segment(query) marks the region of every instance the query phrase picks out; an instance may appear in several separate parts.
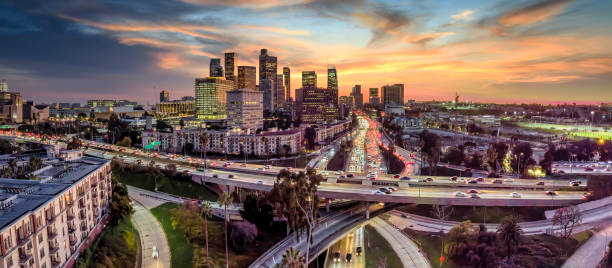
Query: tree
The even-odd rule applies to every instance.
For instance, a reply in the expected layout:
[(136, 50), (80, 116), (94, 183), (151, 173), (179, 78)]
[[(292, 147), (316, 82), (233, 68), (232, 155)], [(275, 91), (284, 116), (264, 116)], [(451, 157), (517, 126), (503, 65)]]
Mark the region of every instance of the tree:
[(232, 196), (226, 192), (223, 192), (219, 197), (218, 201), (217, 201), (219, 205), (224, 207), (224, 228), (225, 246), (225, 250), (226, 268), (229, 268), (229, 261), (228, 242), (228, 238), (227, 229), (229, 218), (227, 211), (227, 206), (232, 204), (233, 200)]
[(423, 155), (427, 160), (429, 166), (428, 168), (428, 172), (431, 176), (435, 170), (440, 159), (441, 145), (441, 141), (439, 136), (434, 133), (430, 133), (426, 129), (419, 134), (421, 151), (425, 155)]
[(41, 158), (34, 156), (29, 159), (28, 166), (29, 171), (32, 172), (41, 168), (43, 164), (43, 162)]
[(465, 158), (465, 155), (462, 150), (458, 150), (460, 149), (453, 147), (448, 150), (444, 156), (444, 161), (451, 164), (456, 165), (461, 165)]
[(496, 172), (498, 168), (498, 153), (494, 146), (491, 144), (488, 149), (486, 153), (483, 156), (484, 167), (490, 172)]
[(128, 191), (126, 185), (118, 182), (114, 177), (111, 181), (112, 191), (112, 200), (110, 205), (110, 209), (109, 224), (116, 225), (124, 219), (128, 217), (133, 213), (133, 209), (128, 195)]
[(582, 216), (581, 212), (579, 208), (575, 206), (570, 206), (568, 207), (563, 207), (556, 210), (552, 219), (552, 224), (555, 225), (560, 226), (562, 231), (562, 236), (566, 239), (571, 236), (573, 231), (576, 224), (580, 224), (582, 221)]
[(469, 247), (468, 243), (476, 233), (475, 229), (470, 220), (462, 222), (450, 230), (445, 237), (444, 242), (445, 245), (444, 250), (449, 256), (461, 256), (465, 255)]
[(309, 150), (313, 150), (315, 146), (316, 138), (316, 129), (314, 126), (310, 126), (305, 129), (304, 137), (307, 142), (307, 147)]
[(75, 137), (73, 137), (71, 141), (67, 144), (67, 148), (68, 150), (72, 150), (79, 149), (82, 145), (82, 144), (79, 138)]
[(213, 210), (209, 202), (205, 201), (203, 201), (200, 207), (200, 213), (201, 215), (204, 219), (205, 241), (206, 256), (209, 257), (209, 253), (208, 232), (208, 219), (213, 216)]
[(521, 142), (512, 149), (512, 156), (511, 167), (515, 170), (522, 174), (527, 174), (527, 166), (533, 162), (532, 156), (533, 152), (531, 146), (528, 142)]
[(501, 241), (506, 245), (507, 249), (507, 260), (510, 264), (512, 252), (517, 248), (520, 241), (522, 230), (518, 223), (518, 219), (515, 217), (511, 217), (505, 219), (498, 228), (497, 233)]
[(258, 234), (258, 230), (255, 225), (247, 221), (240, 222), (236, 222), (232, 224), (230, 239), (232, 242), (232, 246), (236, 249), (240, 251), (244, 250), (246, 246), (252, 244), (255, 240)]
[(544, 157), (545, 158), (540, 161), (540, 164), (545, 171), (547, 176), (552, 174), (552, 166), (554, 159), (554, 152), (555, 150), (554, 145), (550, 144), (549, 147), (548, 151), (545, 153)]
[(243, 219), (255, 224), (259, 229), (265, 229), (270, 227), (274, 219), (274, 215), (272, 207), (263, 200), (258, 199), (254, 194), (248, 194), (243, 203), (243, 208), (240, 212)]
[(299, 250), (295, 251), (292, 247), (287, 250), (283, 256), (280, 267), (285, 268), (304, 268), (306, 267), (305, 263), (304, 256), (301, 255)]
[(177, 169), (176, 164), (170, 163), (172, 164), (167, 164), (165, 168), (166, 172), (171, 176), (175, 176), (177, 172)]
[(8, 154), (13, 153), (13, 152), (15, 149), (9, 140), (0, 139), (0, 154)]
[(177, 208), (171, 210), (172, 224), (180, 228), (185, 234), (190, 243), (192, 243), (199, 240), (204, 232), (203, 228), (204, 222), (203, 224), (204, 219), (201, 217), (197, 207), (193, 203), (189, 202), (185, 202)]
[(118, 144), (115, 145), (126, 147), (131, 147), (132, 143), (132, 141), (130, 137), (127, 136), (125, 137), (120, 141), (116, 143)]

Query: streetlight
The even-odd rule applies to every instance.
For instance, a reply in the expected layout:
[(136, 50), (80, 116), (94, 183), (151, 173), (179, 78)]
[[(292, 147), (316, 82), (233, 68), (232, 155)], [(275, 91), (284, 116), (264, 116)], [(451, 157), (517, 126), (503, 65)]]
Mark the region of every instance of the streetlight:
[(594, 118), (594, 113), (596, 112), (592, 111), (590, 112), (591, 116), (591, 123), (590, 121), (591, 129), (592, 129), (593, 122)]

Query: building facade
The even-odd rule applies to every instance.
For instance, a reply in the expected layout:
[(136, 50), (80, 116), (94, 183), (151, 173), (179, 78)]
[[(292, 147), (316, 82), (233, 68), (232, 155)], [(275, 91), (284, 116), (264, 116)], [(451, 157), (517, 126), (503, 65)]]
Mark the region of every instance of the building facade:
[(276, 79), (277, 71), (277, 57), (269, 55), (267, 49), (261, 49), (259, 59), (259, 80), (267, 79), (274, 80)]
[(307, 87), (312, 87), (316, 88), (317, 86), (317, 76), (315, 71), (303, 71), (302, 74), (302, 87), (306, 88)]
[(193, 114), (195, 111), (195, 101), (190, 101), (174, 100), (176, 101), (162, 102), (156, 104), (156, 112), (161, 115), (182, 115)]
[(260, 80), (259, 89), (259, 91), (263, 92), (263, 105), (264, 111), (266, 111), (270, 113), (274, 111), (275, 109), (276, 91), (275, 87), (276, 85), (274, 80), (270, 79), (262, 79), (264, 80)]
[(285, 107), (285, 86), (282, 74), (278, 74), (275, 81), (275, 106), (277, 109), (283, 107)]
[(256, 67), (254, 66), (238, 66), (237, 88), (248, 88), (253, 90), (257, 89), (256, 71)]
[(402, 84), (395, 84), (393, 85), (388, 85), (381, 87), (382, 98), (381, 100), (384, 105), (390, 104), (403, 105), (404, 103), (404, 85)]
[(160, 93), (159, 103), (160, 102), (169, 102), (170, 100), (169, 92), (165, 90), (162, 90)]
[(252, 129), (254, 130), (263, 128), (263, 92), (246, 88), (228, 91), (227, 95), (227, 114), (228, 126), (229, 128)]
[(223, 77), (223, 68), (221, 65), (221, 59), (217, 58), (211, 58), (210, 61), (209, 72), (209, 76), (212, 77)]
[(331, 92), (331, 101), (333, 105), (337, 106), (338, 104), (338, 83), (337, 72), (335, 68), (336, 67), (330, 67), (329, 69), (328, 67), (327, 87)]
[(290, 68), (288, 67), (283, 67), (283, 79), (286, 92), (285, 97), (285, 101), (288, 102), (290, 101), (291, 97), (291, 81)]
[(352, 89), (352, 91), (350, 95), (352, 96), (354, 101), (354, 105), (356, 109), (360, 109), (363, 108), (363, 95), (361, 91), (361, 85), (355, 85)]
[(323, 88), (309, 87), (303, 87), (302, 90), (303, 97), (301, 105), (302, 109), (301, 118), (302, 122), (307, 123), (314, 123), (323, 122), (327, 120), (326, 113), (326, 107), (328, 107), (329, 101), (329, 90)]
[(23, 122), (23, 100), (21, 95), (17, 92), (0, 92), (0, 106), (1, 112), (0, 119), (5, 122), (10, 124), (21, 123)]
[(226, 114), (227, 92), (234, 89), (234, 83), (223, 78), (213, 77), (206, 78), (199, 78), (195, 79), (195, 91), (196, 99), (195, 106), (197, 119), (208, 122), (225, 120), (227, 115)]
[(224, 65), (225, 71), (225, 79), (231, 81), (236, 82), (236, 75), (237, 57), (237, 53), (233, 52), (229, 52), (224, 54), (224, 59), (225, 67)]

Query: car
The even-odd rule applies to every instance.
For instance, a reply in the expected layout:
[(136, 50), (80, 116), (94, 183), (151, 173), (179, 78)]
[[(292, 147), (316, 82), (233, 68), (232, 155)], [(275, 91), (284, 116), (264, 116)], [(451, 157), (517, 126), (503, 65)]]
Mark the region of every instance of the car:
[(451, 176), (451, 181), (455, 181), (455, 183), (458, 179), (458, 177), (457, 176), (453, 176), (452, 178)]
[(229, 173), (228, 178), (235, 178), (235, 175), (234, 174), (230, 174)]
[(352, 258), (352, 254), (350, 253), (346, 253), (346, 262), (349, 263), (351, 262)]
[(397, 189), (393, 187), (388, 187), (386, 188), (393, 192), (397, 191)]
[(204, 170), (204, 168), (200, 167), (199, 168), (198, 166), (197, 171), (203, 172)]
[(159, 255), (159, 252), (156, 246), (153, 246), (152, 249), (152, 258), (157, 259)]
[(585, 192), (582, 197), (584, 200), (590, 200), (592, 197), (592, 193), (588, 192)]
[(391, 192), (390, 190), (385, 187), (381, 187), (380, 189), (379, 187), (379, 191), (384, 193), (386, 194), (390, 194)]
[(499, 179), (496, 179), (492, 181), (494, 182), (492, 183), (497, 184), (503, 184), (503, 180)]
[(265, 165), (264, 168), (266, 169), (270, 169), (270, 165)]
[(546, 191), (545, 194), (551, 196), (556, 196), (557, 194), (557, 192), (555, 191)]
[(264, 171), (264, 168), (260, 167), (256, 169), (259, 171)]
[(477, 193), (475, 194), (480, 193), (478, 190), (474, 189), (470, 189), (465, 192), (472, 194), (475, 193)]
[(504, 179), (504, 182), (511, 182), (515, 181), (511, 178), (508, 178)]
[(404, 176), (399, 179), (401, 180), (411, 180), (411, 178), (406, 176)]
[(541, 186), (545, 185), (545, 182), (541, 181), (537, 182), (535, 185)]
[(467, 168), (463, 170), (465, 171), (463, 172), (471, 172), (473, 171), (469, 168)]
[(516, 192), (512, 192), (510, 195), (511, 197), (516, 198), (521, 198), (521, 195), (520, 194)]
[(577, 187), (581, 185), (578, 183), (572, 183), (571, 186), (573, 187)]
[(475, 194), (471, 194), (470, 197), (470, 198), (474, 198), (477, 199), (481, 197), (478, 195), (479, 194), (474, 193)]
[(373, 191), (373, 194), (376, 195), (384, 195), (384, 193), (380, 191), (376, 190), (378, 191)]
[(584, 171), (594, 171), (594, 169), (590, 167), (586, 167), (585, 169), (584, 167)]
[(341, 175), (340, 174), (339, 178), (343, 179), (347, 177), (345, 175)]
[(244, 163), (239, 166), (243, 167), (247, 167), (247, 164)]
[(408, 218), (407, 214), (403, 213), (401, 215), (402, 218)]
[(213, 174), (214, 179), (215, 178), (219, 178), (219, 175), (217, 174)]
[(561, 174), (565, 174), (565, 171), (563, 170), (558, 170), (557, 173)]
[(360, 246), (356, 248), (356, 252), (357, 254), (355, 255), (360, 256), (361, 256), (362, 252), (362, 246), (361, 248)]
[(457, 197), (467, 197), (465, 196), (467, 195), (462, 192), (455, 192), (454, 196), (455, 195)]
[(478, 182), (479, 181), (473, 179), (466, 182), (469, 184), (477, 184)]
[(393, 178), (397, 178), (396, 179), (400, 178), (400, 175), (399, 174), (395, 174), (394, 176), (393, 174)]
[(476, 180), (476, 181), (481, 182), (485, 181), (484, 180), (484, 178), (482, 177), (478, 177)]
[(347, 174), (346, 177), (349, 178), (353, 178), (354, 176), (354, 174)]
[(429, 177), (425, 179), (427, 183), (428, 182), (432, 182), (433, 180), (433, 178)]
[(263, 185), (263, 181), (260, 180), (256, 182), (258, 183), (256, 184)]
[(338, 252), (334, 252), (333, 257), (333, 261), (335, 262), (339, 262), (340, 260), (341, 255), (340, 252), (336, 251)]

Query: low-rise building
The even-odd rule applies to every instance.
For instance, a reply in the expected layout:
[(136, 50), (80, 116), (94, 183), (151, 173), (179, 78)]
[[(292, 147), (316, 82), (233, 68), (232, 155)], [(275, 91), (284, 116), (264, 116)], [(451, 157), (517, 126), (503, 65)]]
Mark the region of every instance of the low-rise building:
[(156, 104), (156, 113), (163, 115), (180, 115), (195, 114), (195, 101), (190, 101), (174, 100), (176, 101), (161, 102)]

